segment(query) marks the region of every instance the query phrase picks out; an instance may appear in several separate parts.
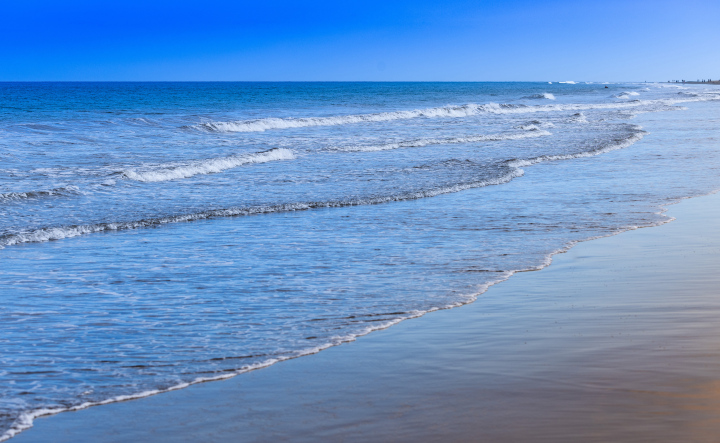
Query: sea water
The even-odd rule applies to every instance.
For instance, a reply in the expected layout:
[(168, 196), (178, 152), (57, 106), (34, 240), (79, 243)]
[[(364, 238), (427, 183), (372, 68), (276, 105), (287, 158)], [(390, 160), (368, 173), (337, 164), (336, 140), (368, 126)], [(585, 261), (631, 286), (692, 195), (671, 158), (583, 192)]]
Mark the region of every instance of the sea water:
[(697, 85), (657, 84), (543, 83), (0, 83), (0, 441), (28, 427), (38, 415), (148, 395), (202, 381), (223, 378), (318, 351), (417, 315), (470, 302), (489, 286), (518, 272), (547, 266), (551, 255), (579, 241), (667, 221), (659, 212), (663, 203), (720, 189), (719, 87)]

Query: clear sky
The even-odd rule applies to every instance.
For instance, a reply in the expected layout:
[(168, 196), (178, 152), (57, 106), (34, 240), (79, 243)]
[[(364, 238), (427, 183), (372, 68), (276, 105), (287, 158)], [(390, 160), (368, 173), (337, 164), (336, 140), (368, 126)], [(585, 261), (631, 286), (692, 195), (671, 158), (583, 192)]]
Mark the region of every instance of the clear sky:
[(0, 22), (0, 80), (442, 80), (446, 81), (599, 80), (616, 81), (720, 78), (720, 0), (496, 1), (313, 0), (292, 2), (279, 0), (157, 0), (3, 0)]

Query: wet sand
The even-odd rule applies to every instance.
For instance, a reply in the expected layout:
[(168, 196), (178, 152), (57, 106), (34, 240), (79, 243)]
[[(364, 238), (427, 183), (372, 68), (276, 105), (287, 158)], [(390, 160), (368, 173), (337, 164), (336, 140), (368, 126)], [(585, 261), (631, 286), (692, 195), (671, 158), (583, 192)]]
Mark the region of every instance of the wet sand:
[(541, 271), (520, 273), (490, 289), (471, 305), (430, 314), (366, 336), (354, 342), (220, 382), (207, 383), (153, 397), (37, 419), (33, 428), (10, 440), (14, 442), (207, 441), (521, 441), (544, 442), (584, 441), (712, 442), (720, 440), (720, 288), (720, 194), (687, 200), (670, 207), (668, 214), (678, 218), (672, 223), (579, 244)]

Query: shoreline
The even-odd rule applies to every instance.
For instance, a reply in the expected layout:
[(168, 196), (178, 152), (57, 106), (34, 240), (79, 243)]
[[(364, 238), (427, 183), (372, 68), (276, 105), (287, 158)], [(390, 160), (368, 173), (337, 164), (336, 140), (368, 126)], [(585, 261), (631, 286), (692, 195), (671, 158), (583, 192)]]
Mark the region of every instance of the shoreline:
[[(237, 438), (260, 440), (285, 428), (305, 429), (304, 438), (325, 437), (335, 439), (339, 434), (322, 435), (327, 431), (318, 423), (312, 430), (299, 423), (292, 424), (288, 417), (312, 413), (297, 404), (295, 409), (284, 405), (291, 402), (294, 396), (285, 391), (287, 397), (263, 394), (263, 386), (267, 389), (276, 384), (287, 385), (286, 377), (294, 378), (293, 387), (311, 383), (313, 378), (324, 373), (327, 366), (333, 366), (346, 371), (373, 356), (378, 350), (389, 356), (403, 355), (403, 344), (418, 348), (426, 348), (434, 339), (424, 330), (428, 328), (435, 329), (444, 324), (449, 325), (477, 321), (489, 313), (483, 311), (491, 298), (504, 297), (528, 285), (525, 279), (543, 280), (543, 276), (550, 274), (567, 274), (567, 266), (573, 267), (573, 259), (589, 250), (601, 248), (607, 243), (614, 243), (629, 237), (649, 237), (654, 241), (660, 241), (664, 234), (656, 232), (666, 227), (677, 226), (684, 227), (691, 222), (681, 218), (677, 222), (664, 224), (649, 230), (632, 230), (615, 235), (571, 245), (569, 251), (552, 257), (554, 264), (540, 271), (516, 276), (500, 285), (493, 285), (474, 302), (451, 310), (445, 310), (398, 324), (391, 328), (378, 331), (359, 340), (351, 346), (337, 346), (319, 353), (272, 366), (224, 381), (205, 383), (137, 401), (108, 404), (101, 408), (93, 408), (83, 411), (62, 414), (36, 420), (35, 427), (15, 436), (11, 441), (49, 441), (66, 441), (101, 439), (111, 441), (121, 441), (132, 435), (133, 440), (151, 440), (158, 437), (158, 425), (145, 419), (141, 426), (129, 424), (142, 417), (162, 415), (165, 423), (176, 423), (169, 428), (164, 424), (162, 434), (173, 440), (187, 438), (191, 440), (213, 440), (215, 435), (223, 435), (220, 439)], [(312, 397), (314, 403), (328, 405), (342, 401), (336, 394), (346, 387), (348, 380), (341, 370), (332, 374), (335, 385), (316, 387), (303, 395)], [(278, 423), (267, 425), (260, 428), (256, 425), (237, 429), (234, 425), (241, 416), (246, 424), (254, 405), (260, 404), (269, 407), (267, 403), (271, 404), (269, 417), (286, 416)], [(374, 438), (410, 439), (414, 436), (407, 433), (400, 435), (389, 435), (387, 431), (392, 423), (384, 425), (378, 420), (367, 422), (349, 419), (353, 428), (363, 427), (362, 438), (367, 437), (370, 431), (375, 432)], [(441, 377), (446, 368), (438, 367), (432, 371), (435, 377), (424, 379), (419, 368), (427, 366), (430, 362), (411, 358), (414, 362), (403, 371), (412, 377), (435, 383), (434, 378)], [(671, 213), (686, 214), (691, 211), (685, 208), (696, 206), (698, 201), (720, 201), (720, 197), (716, 194), (681, 200), (681, 205), (671, 206)], [(352, 379), (373, 377), (392, 378), (398, 376), (381, 369), (387, 363), (376, 362), (355, 375)], [(348, 401), (355, 397), (372, 399), (373, 394), (382, 397), (385, 389), (370, 382), (361, 392), (348, 393)], [(450, 357), (448, 361), (456, 361), (463, 337), (455, 336), (446, 343), (448, 349), (442, 349), (440, 353)], [(200, 428), (188, 435), (187, 422), (192, 417), (196, 422), (201, 415), (196, 409), (207, 412), (214, 411), (206, 416), (215, 426), (199, 423)], [(415, 394), (405, 392), (402, 396), (416, 399), (407, 403), (410, 409), (416, 409), (427, 403)], [(483, 355), (506, 355), (504, 350), (491, 343), (486, 343)], [(255, 400), (239, 406), (232, 402), (232, 396), (256, 395)], [(569, 337), (561, 334), (552, 340), (554, 350), (557, 345), (568, 341)], [(499, 371), (492, 371), (488, 378), (495, 379), (501, 374), (512, 372), (511, 366)], [(508, 388), (503, 392), (511, 397), (523, 391), (517, 386)], [(493, 332), (495, 328), (490, 327), (472, 332), (482, 335)], [(493, 408), (497, 401), (478, 402), (483, 406)], [(281, 439), (296, 435), (289, 429), (286, 434), (276, 435)], [(503, 330), (513, 330), (512, 325), (500, 322)], [(541, 290), (552, 292), (552, 285), (543, 284)], [(343, 435), (343, 439), (362, 439), (357, 435)], [(433, 441), (426, 432), (419, 432), (424, 440)], [(508, 437), (495, 433), (492, 439), (502, 439)], [(516, 331), (511, 336), (517, 339), (523, 335)], [(103, 423), (105, 426), (88, 425), (88, 421), (92, 423)], [(500, 404), (508, 401), (504, 394), (500, 400)], [(218, 414), (226, 416), (216, 424)], [(458, 394), (456, 400), (462, 400), (467, 396)], [(374, 412), (378, 406), (369, 411), (364, 411), (364, 415)], [(566, 309), (556, 314), (563, 315), (569, 314)], [(453, 391), (446, 386), (439, 391)], [(451, 434), (457, 436), (457, 430), (464, 427), (460, 426)], [(466, 430), (465, 436), (475, 435)], [(716, 239), (716, 246), (720, 246), (720, 239)], [(590, 264), (589, 271), (597, 268)], [(470, 402), (469, 406), (475, 406), (477, 402)], [(536, 308), (548, 309), (539, 304)], [(403, 362), (407, 360), (406, 356), (398, 361)], [(441, 433), (436, 438), (448, 436)], [(344, 418), (345, 427), (350, 426)], [(529, 400), (538, 400), (530, 395)], [(715, 210), (716, 215), (720, 215), (720, 211)], [(563, 438), (562, 434), (553, 438)]]

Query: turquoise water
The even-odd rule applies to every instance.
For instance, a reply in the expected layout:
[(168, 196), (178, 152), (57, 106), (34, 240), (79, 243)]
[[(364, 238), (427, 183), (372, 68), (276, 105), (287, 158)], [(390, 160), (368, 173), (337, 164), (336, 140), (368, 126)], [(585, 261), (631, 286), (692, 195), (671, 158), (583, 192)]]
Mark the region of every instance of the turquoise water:
[[(9, 437), (30, 425), (34, 415), (178, 388), (197, 381), (223, 377), (317, 351), (425, 312), (470, 302), (490, 284), (505, 279), (515, 271), (542, 268), (553, 253), (577, 241), (663, 221), (658, 205), (720, 188), (718, 129), (719, 87), (656, 84), (423, 83), (0, 83), (0, 434)], [(533, 187), (522, 178), (535, 173)]]

